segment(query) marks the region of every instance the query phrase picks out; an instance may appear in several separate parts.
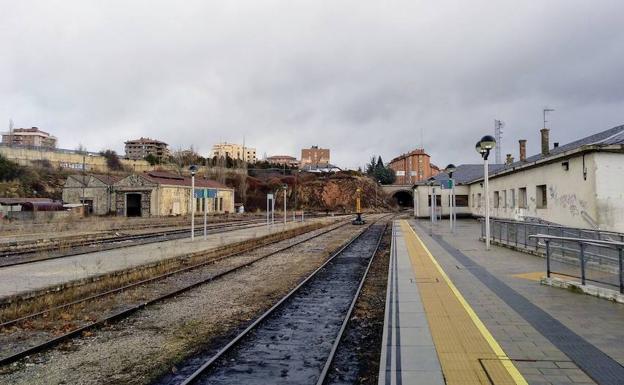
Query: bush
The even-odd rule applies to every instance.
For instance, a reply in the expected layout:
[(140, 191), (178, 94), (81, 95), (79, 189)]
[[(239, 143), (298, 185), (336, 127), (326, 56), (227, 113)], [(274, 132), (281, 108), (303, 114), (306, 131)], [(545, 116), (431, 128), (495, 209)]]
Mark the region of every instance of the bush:
[(124, 168), (117, 154), (114, 150), (107, 150), (100, 152), (100, 156), (101, 155), (106, 158), (108, 168), (113, 171), (122, 171)]
[(14, 180), (18, 178), (24, 174), (24, 168), (16, 163), (7, 159), (5, 156), (0, 155), (0, 181), (10, 181)]

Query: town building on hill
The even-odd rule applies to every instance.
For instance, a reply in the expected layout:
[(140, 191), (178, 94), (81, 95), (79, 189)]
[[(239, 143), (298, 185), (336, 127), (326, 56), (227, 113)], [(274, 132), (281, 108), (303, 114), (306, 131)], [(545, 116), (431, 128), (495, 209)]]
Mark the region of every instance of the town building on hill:
[(37, 127), (33, 127), (29, 128), (18, 128), (2, 133), (2, 143), (11, 146), (37, 147), (53, 149), (57, 147), (57, 138), (46, 132), (42, 131)]
[(396, 179), (394, 183), (398, 185), (413, 184), (427, 179), (438, 174), (439, 172), (439, 168), (430, 162), (430, 156), (426, 153), (424, 149), (416, 149), (405, 154), (403, 154), (391, 160), (388, 165), (396, 174)]
[(300, 167), (303, 168), (306, 166), (312, 166), (313, 168), (317, 168), (321, 165), (326, 165), (330, 164), (330, 149), (319, 148), (319, 147), (315, 145), (308, 149), (302, 149), (301, 154)]
[(141, 160), (146, 158), (149, 154), (161, 161), (165, 160), (169, 156), (169, 152), (167, 143), (153, 139), (140, 137), (140, 139), (125, 141), (125, 158), (135, 160)]
[(275, 156), (270, 156), (266, 158), (266, 161), (271, 164), (280, 165), (285, 165), (291, 167), (298, 167), (299, 165), (299, 161), (294, 157), (287, 155), (273, 155)]
[(232, 143), (223, 142), (213, 145), (212, 154), (213, 157), (222, 158), (227, 158), (227, 157), (238, 160), (242, 160), (246, 161), (250, 163), (255, 163), (257, 160), (256, 153), (256, 149), (254, 148)]

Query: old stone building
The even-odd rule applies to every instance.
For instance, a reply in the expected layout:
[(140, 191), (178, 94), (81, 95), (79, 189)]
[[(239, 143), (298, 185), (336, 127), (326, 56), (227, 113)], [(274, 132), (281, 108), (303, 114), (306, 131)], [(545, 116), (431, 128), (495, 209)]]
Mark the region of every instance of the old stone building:
[(208, 213), (217, 213), (234, 212), (234, 190), (212, 180), (196, 177), (195, 182), (196, 194), (203, 196), (203, 191), (208, 190), (205, 198), (191, 198), (191, 178), (184, 177), (169, 173), (152, 171), (138, 174), (133, 174), (123, 178), (119, 178), (103, 175), (73, 175), (68, 178), (63, 190), (63, 202), (68, 203), (84, 203), (90, 212), (97, 215), (112, 213), (121, 216), (138, 216), (142, 217), (182, 215), (189, 214), (191, 201), (195, 204), (195, 211), (202, 214), (206, 209)]
[(120, 216), (140, 216), (144, 217), (153, 216), (185, 215), (191, 211), (191, 200), (195, 207), (195, 211), (202, 214), (206, 209), (208, 213), (234, 213), (234, 190), (215, 181), (196, 177), (195, 182), (196, 191), (205, 189), (210, 190), (206, 198), (191, 198), (191, 178), (164, 172), (147, 172), (140, 174), (133, 174), (118, 181), (114, 186), (116, 214)]
[(118, 177), (106, 175), (89, 174), (85, 175), (70, 175), (67, 179), (64, 186), (62, 194), (63, 203), (81, 203), (85, 205), (85, 214), (106, 215), (115, 211), (115, 194), (113, 186), (119, 179)]

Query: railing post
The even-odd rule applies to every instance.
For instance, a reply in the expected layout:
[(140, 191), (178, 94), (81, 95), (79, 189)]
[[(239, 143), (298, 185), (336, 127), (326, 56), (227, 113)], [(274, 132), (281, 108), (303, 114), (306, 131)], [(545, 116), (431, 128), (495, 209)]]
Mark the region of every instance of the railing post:
[(506, 243), (509, 244), (509, 233), (510, 229), (509, 231), (510, 226), (508, 225), (511, 223), (507, 222), (506, 225)]
[(514, 224), (515, 234), (515, 242), (516, 248), (518, 245), (518, 233), (519, 227), (518, 223), (516, 223)]
[(619, 287), (620, 293), (624, 294), (624, 265), (623, 257), (624, 258), (623, 248), (618, 246), (619, 271)]
[(524, 226), (524, 247), (528, 249), (528, 233), (527, 224), (525, 221)]
[(582, 285), (585, 285), (586, 281), (585, 264), (585, 254), (584, 256), (585, 250), (585, 244), (581, 242), (580, 245), (580, 255), (581, 271), (581, 275)]
[(546, 239), (545, 238), (546, 255), (547, 273), (547, 277), (550, 278), (551, 274), (550, 254), (550, 240)]

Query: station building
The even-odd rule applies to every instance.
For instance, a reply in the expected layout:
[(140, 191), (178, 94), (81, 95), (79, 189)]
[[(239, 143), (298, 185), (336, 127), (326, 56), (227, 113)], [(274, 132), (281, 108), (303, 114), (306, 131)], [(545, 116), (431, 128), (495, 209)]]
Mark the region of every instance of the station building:
[(109, 213), (129, 217), (170, 216), (190, 214), (191, 204), (195, 204), (195, 213), (234, 213), (234, 190), (215, 181), (199, 177), (195, 178), (195, 190), (209, 189), (214, 192), (214, 196), (203, 198), (191, 198), (191, 178), (165, 172), (151, 171), (138, 174), (134, 174), (121, 178), (105, 180), (102, 176), (95, 175), (75, 176), (68, 177), (63, 193), (63, 199), (65, 203), (82, 203), (92, 206), (92, 213), (100, 215)]
[(68, 176), (63, 189), (62, 196), (62, 200), (67, 203), (77, 203), (85, 205), (85, 214), (105, 215), (115, 211), (115, 196), (114, 185), (120, 178), (115, 176), (95, 174), (79, 174)]
[[(541, 129), (541, 152), (528, 158), (525, 154), (526, 140), (519, 140), (520, 160), (502, 165), (492, 165), (489, 170), (489, 185), (490, 215), (494, 218), (523, 221), (527, 220), (590, 229), (619, 232), (624, 232), (624, 126), (618, 126), (560, 146), (557, 142), (551, 147), (549, 143), (549, 130)], [(458, 215), (463, 214), (478, 217), (485, 215), (485, 197), (483, 185), (483, 165), (460, 165), (452, 177), (456, 180), (455, 193), (457, 197), (456, 203)], [(438, 215), (448, 216), (450, 191), (442, 188), (449, 175), (441, 174), (428, 182), (414, 185), (415, 216), (429, 217), (430, 196), (435, 187)], [(469, 177), (474, 171), (474, 178)]]

